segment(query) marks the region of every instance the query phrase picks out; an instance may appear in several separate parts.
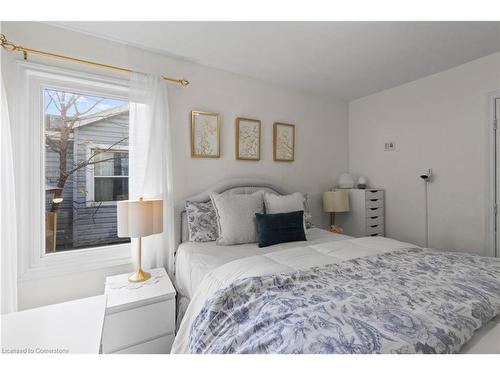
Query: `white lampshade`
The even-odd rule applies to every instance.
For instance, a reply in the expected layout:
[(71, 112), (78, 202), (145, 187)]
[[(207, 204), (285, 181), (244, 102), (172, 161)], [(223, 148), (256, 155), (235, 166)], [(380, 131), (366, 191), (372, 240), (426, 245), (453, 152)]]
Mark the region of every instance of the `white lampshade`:
[(348, 191), (329, 191), (323, 193), (323, 206), (324, 212), (345, 212), (349, 211), (349, 206)]
[(159, 199), (149, 199), (145, 200), (135, 200), (121, 201), (117, 202), (117, 215), (118, 237), (130, 237), (135, 238), (148, 236), (154, 234), (161, 233), (163, 230), (163, 200)]

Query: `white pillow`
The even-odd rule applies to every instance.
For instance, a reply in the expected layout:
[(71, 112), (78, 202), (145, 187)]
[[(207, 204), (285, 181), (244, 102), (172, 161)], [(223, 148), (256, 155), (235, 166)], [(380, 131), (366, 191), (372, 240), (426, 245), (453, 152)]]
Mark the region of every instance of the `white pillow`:
[[(264, 200), (266, 213), (272, 214), (277, 213), (285, 213), (297, 211), (305, 211), (305, 198), (303, 194), (299, 192), (297, 192), (287, 195), (279, 195), (265, 192), (264, 195)], [(304, 231), (306, 231), (305, 215), (304, 217)]]
[(304, 211), (304, 207), (305, 197), (300, 192), (296, 192), (292, 194), (286, 195), (279, 195), (265, 192), (264, 196), (264, 200), (266, 211), (266, 213), (286, 213), (296, 211)]
[(255, 213), (264, 213), (263, 194), (262, 190), (251, 194), (223, 194), (211, 193), (210, 196), (216, 212), (219, 237), (216, 244), (223, 245), (230, 245), (257, 242), (257, 236)]

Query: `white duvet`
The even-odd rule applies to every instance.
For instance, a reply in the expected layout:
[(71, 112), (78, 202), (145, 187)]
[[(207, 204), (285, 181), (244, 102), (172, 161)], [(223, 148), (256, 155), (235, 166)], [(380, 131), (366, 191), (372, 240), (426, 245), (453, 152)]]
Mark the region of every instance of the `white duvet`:
[[(380, 237), (370, 237), (354, 239), (348, 237), (334, 236), (325, 231), (316, 229), (311, 237), (311, 241), (285, 244), (281, 247), (272, 247), (261, 251), (260, 255), (251, 255), (227, 262), (207, 272), (202, 279), (190, 285), (190, 290), (184, 285), (184, 293), (192, 292), (191, 301), (181, 323), (172, 348), (172, 353), (187, 353), (187, 347), (192, 324), (208, 298), (219, 289), (228, 285), (236, 279), (290, 272), (317, 266), (341, 262), (345, 260), (382, 253), (409, 247), (415, 247), (414, 245)], [(475, 335), (473, 339), (463, 348), (462, 352), (469, 353), (500, 353), (500, 324), (498, 317)], [(252, 254), (259, 253), (259, 249), (255, 247)], [(228, 249), (235, 247), (228, 245)]]
[(306, 245), (313, 245), (326, 242), (343, 240), (353, 238), (348, 236), (336, 234), (317, 228), (313, 228), (307, 231), (307, 237), (308, 241), (285, 243), (267, 247), (259, 248), (256, 243), (227, 246), (216, 245), (215, 241), (209, 242), (185, 242), (180, 245), (176, 253), (175, 272), (176, 288), (179, 294), (189, 300), (193, 297), (204, 277), (211, 271), (225, 264), (235, 260), (253, 256), (257, 254), (264, 255), (283, 250)]

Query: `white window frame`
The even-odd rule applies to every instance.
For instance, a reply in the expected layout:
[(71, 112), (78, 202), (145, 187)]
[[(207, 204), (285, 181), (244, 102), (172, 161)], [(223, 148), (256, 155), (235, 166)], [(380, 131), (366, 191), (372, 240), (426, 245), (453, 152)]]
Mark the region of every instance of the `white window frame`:
[(26, 62), (18, 62), (19, 76), (21, 81), (19, 86), (20, 104), (14, 114), (16, 121), (13, 136), (17, 152), (15, 159), (17, 173), (16, 178), (16, 189), (18, 205), (19, 241), (19, 268), (18, 277), (20, 281), (24, 281), (67, 274), (132, 264), (130, 243), (112, 245), (45, 254), (45, 157), (43, 89), (53, 89), (128, 100), (128, 85), (126, 81), (102, 76)]
[[(94, 167), (90, 168), (87, 168), (86, 179), (86, 184), (87, 196), (86, 207), (107, 206), (116, 206), (117, 201), (95, 201), (95, 183), (94, 185), (95, 178), (94, 171)], [(97, 148), (102, 149), (108, 149), (113, 145), (107, 144), (95, 144), (91, 146), (87, 145), (86, 149), (86, 153), (87, 159), (90, 158), (93, 149)], [(112, 150), (105, 151), (107, 152), (113, 152), (126, 151), (129, 155), (129, 146), (121, 145), (114, 145)], [(123, 178), (125, 177), (129, 178), (128, 174), (127, 176), (100, 176), (105, 178), (108, 177), (110, 178), (114, 177)]]

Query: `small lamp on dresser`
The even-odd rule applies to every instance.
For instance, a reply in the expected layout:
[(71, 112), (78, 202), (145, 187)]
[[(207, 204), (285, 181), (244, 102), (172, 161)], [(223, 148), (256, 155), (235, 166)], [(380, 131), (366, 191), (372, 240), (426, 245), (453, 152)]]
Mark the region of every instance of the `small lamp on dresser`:
[(142, 282), (148, 280), (152, 275), (142, 270), (141, 264), (142, 252), (142, 238), (153, 234), (157, 234), (163, 232), (163, 200), (159, 199), (143, 199), (142, 197), (137, 200), (118, 201), (117, 206), (117, 217), (118, 237), (127, 237), (138, 238), (138, 250), (137, 269), (135, 273), (129, 277), (129, 282)]
[(340, 212), (349, 212), (349, 196), (347, 191), (329, 191), (323, 193), (323, 206), (324, 212), (330, 213), (331, 223), (330, 227), (330, 231), (336, 233), (341, 233), (343, 232), (342, 228), (338, 227), (335, 223), (335, 213)]

